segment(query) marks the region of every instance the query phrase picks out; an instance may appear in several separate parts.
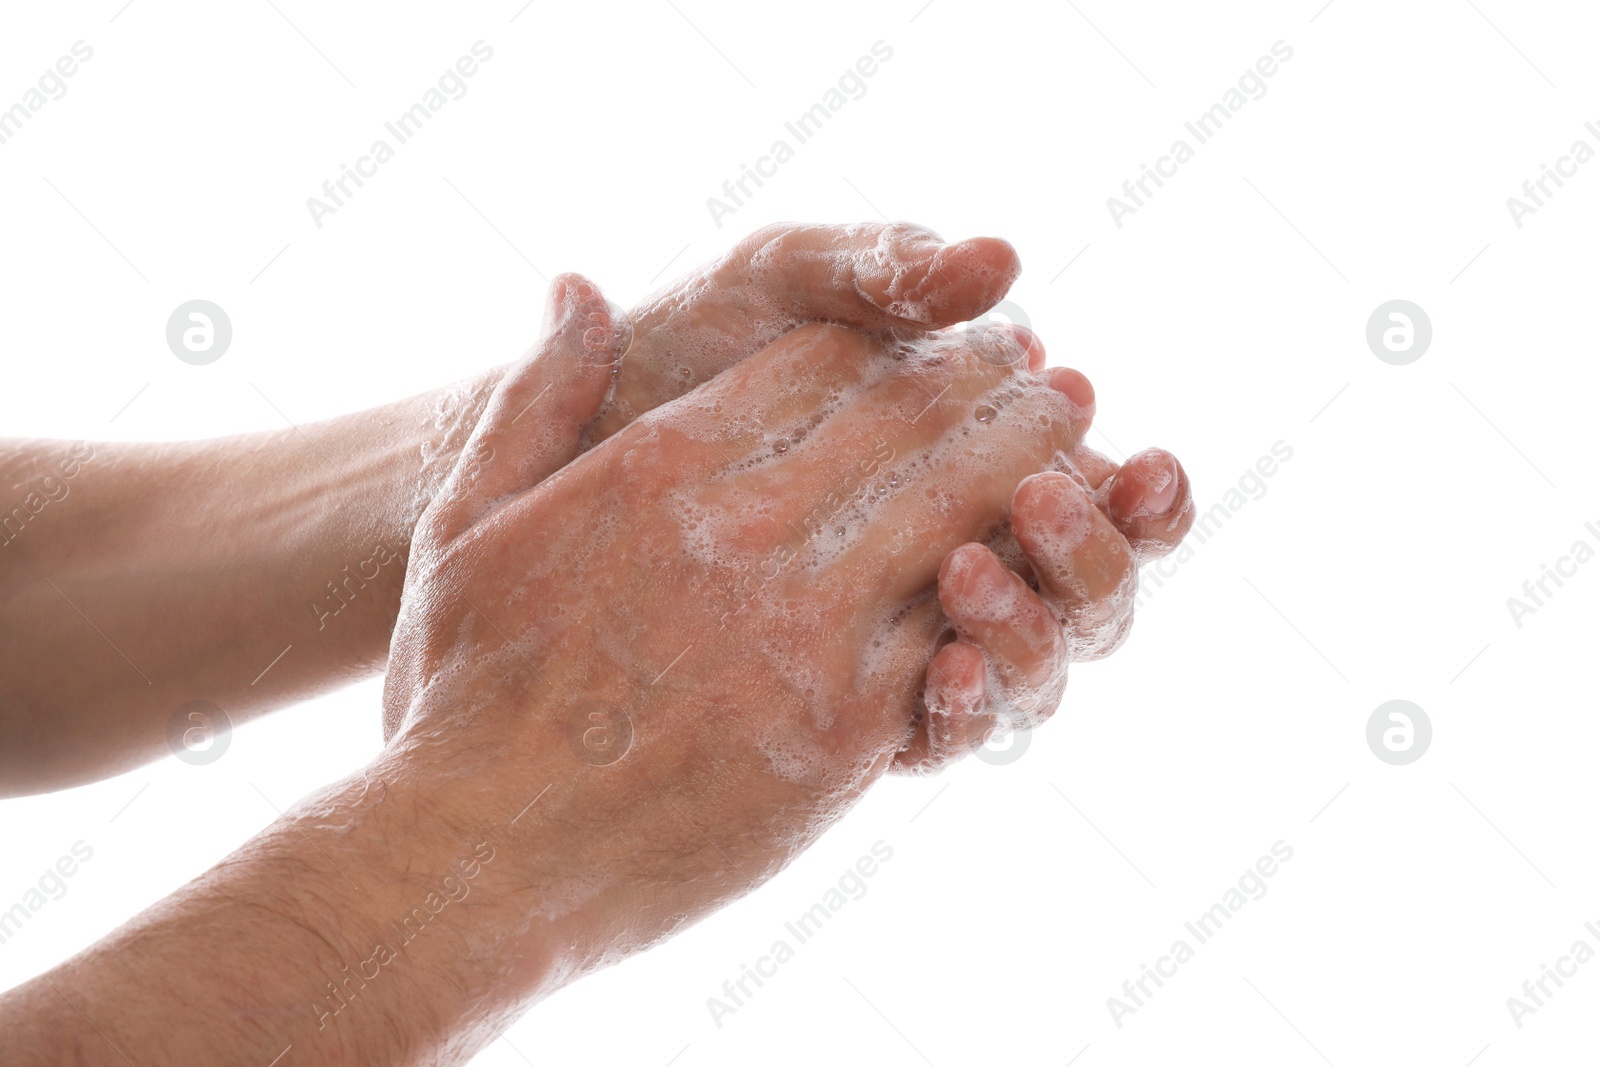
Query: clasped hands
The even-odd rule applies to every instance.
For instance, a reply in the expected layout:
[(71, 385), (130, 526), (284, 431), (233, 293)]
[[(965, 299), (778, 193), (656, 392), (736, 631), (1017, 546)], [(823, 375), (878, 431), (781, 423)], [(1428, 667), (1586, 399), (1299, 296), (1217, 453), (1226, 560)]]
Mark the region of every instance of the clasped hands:
[(992, 308), (1020, 271), (1011, 246), (989, 238), (948, 245), (917, 227), (873, 226), (766, 228), (718, 262), (623, 319), (587, 279), (567, 274), (552, 282), (543, 339), (495, 387), (456, 465), (417, 526), (383, 694), (389, 757), (414, 761), (436, 782), (470, 783), (470, 810), (515, 812), (538, 793), (537, 822), (566, 830), (541, 837), (527, 876), (562, 907), (546, 920), (586, 931), (566, 965), (578, 973), (654, 942), (760, 883), (808, 845), (885, 771), (928, 773), (973, 750), (995, 731), (1036, 726), (1061, 703), (1068, 663), (1109, 654), (1129, 632), (1138, 564), (1172, 550), (1194, 512), (1187, 477), (1171, 454), (1151, 449), (1118, 466), (1083, 445), (1096, 400), (1082, 373), (1047, 366), (1042, 341), (1021, 326), (949, 329)]
[[(1113, 652), (1130, 628), (1138, 565), (1173, 549), (1193, 521), (1189, 481), (1171, 454), (1151, 449), (1118, 466), (1083, 446), (1096, 398), (1082, 373), (1047, 366), (1043, 343), (1024, 327), (966, 327), (1001, 300), (1021, 268), (1009, 244), (988, 238), (949, 244), (914, 226), (766, 228), (624, 316), (576, 274), (552, 282), (543, 336), (525, 360), (440, 391), (291, 432), (166, 445), (104, 444), (70, 501), (6, 543), (0, 784), (11, 796), (91, 781), (163, 754), (173, 708), (204, 694), (239, 722), (382, 669), (385, 747), (368, 766), (307, 796), (220, 863), (73, 958), (0, 997), (0, 1025), (20, 1061), (145, 1062), (439, 1063), (469, 1059), (544, 995), (669, 936), (757, 886), (804, 850), (885, 772), (930, 773), (974, 750), (994, 731), (1036, 726), (1060, 704), (1069, 665)], [(335, 614), (302, 598), (377, 543), (385, 566), (351, 580)], [(0, 448), (0, 473), (23, 485), (58, 445), (23, 441)], [(103, 645), (80, 640), (91, 613)]]

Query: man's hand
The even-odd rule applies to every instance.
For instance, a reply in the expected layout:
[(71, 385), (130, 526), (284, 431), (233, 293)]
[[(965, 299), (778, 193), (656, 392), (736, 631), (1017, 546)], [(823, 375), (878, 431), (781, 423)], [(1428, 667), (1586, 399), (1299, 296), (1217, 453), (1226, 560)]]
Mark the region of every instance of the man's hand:
[(621, 366), (617, 388), (591, 430), (590, 440), (603, 440), (640, 415), (691, 390), (795, 328), (810, 322), (832, 322), (867, 330), (932, 331), (977, 318), (1001, 301), (1021, 271), (1020, 262), (1008, 242), (986, 237), (948, 244), (931, 231), (906, 223), (846, 225), (775, 224), (756, 231), (715, 262), (698, 269), (642, 302), (630, 315), (635, 339)]
[[(0, 795), (18, 795), (74, 785), (125, 770), (167, 753), (169, 719), (196, 698), (220, 705), (234, 725), (384, 668), (414, 522), (460, 459), (463, 447), (505, 371), (501, 368), (446, 389), (367, 412), (268, 434), (174, 445), (97, 444), (70, 486), (71, 493), (0, 548), (0, 626), (13, 636), (0, 651)], [(641, 305), (631, 317), (632, 336), (611, 397), (596, 391), (556, 392), (518, 415), (515, 431), (573, 457), (586, 427), (595, 439), (718, 373), (797, 325), (822, 320), (909, 335), (978, 317), (1003, 295), (1020, 268), (1009, 244), (987, 237), (945, 246), (915, 226), (771, 226)], [(1065, 465), (1136, 551), (1125, 554), (1114, 539), (1052, 556), (1049, 537), (1002, 534), (993, 545), (1007, 564), (1037, 585), (1061, 616), (1068, 651), (1081, 659), (1113, 648), (1131, 619), (1130, 562), (1175, 546), (1191, 515), (1186, 485), (1160, 522), (1128, 503), (1173, 482), (1176, 461), (1166, 454), (1121, 470), (1080, 446)], [(931, 685), (929, 698), (955, 706), (974, 723), (930, 755), (920, 744), (901, 766), (925, 771), (970, 748), (1018, 672), (1001, 661), (978, 698), (973, 674), (988, 670), (971, 651), (954, 650), (934, 676), (962, 689), (960, 699)], [(0, 446), (0, 475), (23, 491), (67, 444), (11, 442)], [(1048, 371), (1061, 390), (1092, 412), (1093, 390), (1077, 371)], [(1042, 367), (1043, 348), (1025, 342), (1029, 367)]]
[[(976, 654), (1004, 694), (996, 723), (1029, 726), (1051, 713), (1059, 696), (1058, 648), (1030, 665), (1025, 638), (1061, 641), (1061, 619), (1113, 603), (1093, 590), (1124, 585), (1131, 559), (1184, 523), (1188, 486), (1162, 453), (1116, 472), (1085, 473), (1079, 443), (1089, 415), (1057, 374), (1043, 381), (1025, 371), (1026, 337), (947, 335), (912, 344), (828, 326), (805, 326), (562, 468), (588, 405), (599, 402), (624, 337), (591, 285), (564, 276), (549, 338), (504, 380), (420, 528), (385, 699), (392, 744), (370, 769), (309, 798), (218, 867), (90, 950), (0, 999), (0, 1023), (19, 1062), (272, 1062), (431, 1062), (467, 1059), (534, 1001), (588, 971), (667, 936), (770, 876), (843, 812), (865, 787), (925, 738), (923, 757), (960, 750), (961, 707), (922, 698), (924, 669), (948, 624), (960, 635), (933, 664)], [(986, 542), (1009, 554), (1003, 522), (1009, 508), (1019, 553), (1039, 526), (1030, 554), (1065, 564), (1028, 582), (984, 556)], [(964, 700), (969, 729), (987, 713), (969, 678), (950, 668), (944, 687)], [(532, 401), (551, 402), (549, 434), (515, 432)], [(1008, 344), (1018, 359), (984, 360), (981, 347)], [(1154, 532), (1124, 542), (1121, 528)]]
[[(199, 698), (220, 706), (234, 725), (380, 671), (385, 664), (414, 523), (452, 470), (505, 369), (501, 367), (428, 394), (329, 421), (227, 439), (175, 444), (91, 444), (58, 503), (10, 523), (0, 549), (0, 689), (0, 795), (23, 795), (76, 785), (130, 769), (168, 753), (168, 722), (181, 706)], [(641, 411), (681, 394), (795, 325), (823, 319), (875, 329), (897, 321), (938, 327), (980, 314), (1002, 295), (1019, 268), (1011, 246), (990, 238), (939, 247), (912, 226), (774, 227), (748, 239), (732, 253), (664, 290), (636, 311), (633, 343), (618, 382), (619, 395)], [(75, 450), (70, 442), (0, 441), (0, 480), (18, 501), (53, 491), (40, 480)], [(603, 388), (582, 416), (568, 404), (545, 425), (536, 406), (516, 421), (516, 432), (549, 443), (557, 433), (576, 455), (581, 430), (606, 399)]]
[[(1082, 408), (1017, 362), (991, 363), (971, 334), (938, 335), (914, 344), (821, 324), (799, 328), (685, 397), (657, 408), (543, 482), (549, 458), (536, 442), (522, 452), (504, 425), (541, 389), (537, 360), (506, 377), (473, 439), (497, 440), (493, 461), (462, 469), (420, 522), (384, 693), (390, 753), (438, 782), (439, 810), (459, 822), (513, 815), (538, 798), (502, 851), (509, 869), (547, 903), (534, 924), (554, 942), (573, 947), (555, 966), (574, 976), (647, 946), (763, 882), (838, 818), (914, 739), (924, 672), (946, 623), (936, 590), (941, 570), (997, 532), (1029, 476), (1066, 463), (1088, 423)], [(971, 622), (981, 613), (1001, 627), (1029, 627), (1033, 592), (960, 581)], [(1061, 676), (1049, 671), (1013, 681), (1002, 725), (1031, 726), (1055, 710)], [(463, 974), (469, 998), (500, 996), (492, 980)], [(583, 302), (585, 292), (568, 283), (564, 299)]]

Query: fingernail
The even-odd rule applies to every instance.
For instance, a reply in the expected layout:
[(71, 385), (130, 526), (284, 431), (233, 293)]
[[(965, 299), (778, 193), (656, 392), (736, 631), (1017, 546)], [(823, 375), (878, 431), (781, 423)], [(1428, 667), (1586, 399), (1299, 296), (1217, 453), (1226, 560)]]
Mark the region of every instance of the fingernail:
[(944, 592), (966, 599), (980, 595), (1000, 586), (1004, 581), (1003, 569), (987, 550), (975, 547), (965, 547), (948, 554), (940, 568), (939, 583)]
[(1064, 476), (1045, 478), (1038, 491), (1040, 495), (1039, 506), (1044, 522), (1056, 543), (1051, 547), (1060, 551), (1072, 551), (1081, 546), (1088, 538), (1092, 529), (1091, 514), (1093, 505), (1085, 493)]
[(1012, 322), (1004, 328), (1010, 336), (1010, 341), (1020, 349), (1027, 366), (1031, 370), (1042, 367), (1045, 354), (1043, 344), (1034, 331), (1027, 327)]
[(555, 333), (569, 312), (568, 299), (568, 286), (564, 277), (559, 277), (550, 285), (540, 334), (547, 337)]
[(1062, 367), (1053, 369), (1050, 373), (1050, 383), (1053, 388), (1067, 396), (1075, 404), (1092, 417), (1095, 411), (1096, 395), (1092, 384), (1087, 377), (1075, 369)]
[(986, 715), (979, 717), (975, 717), (969, 727), (968, 735), (972, 742), (972, 747), (974, 751), (986, 746), (1000, 735), (1002, 728), (995, 716)]
[(961, 680), (960, 685), (961, 694), (966, 698), (969, 705), (975, 705), (983, 697), (986, 687), (986, 672), (984, 662), (980, 659), (970, 667)]
[(900, 244), (909, 249), (925, 247), (939, 248), (947, 243), (941, 234), (929, 228), (918, 225), (903, 224), (889, 227), (891, 243)]
[(1143, 509), (1151, 515), (1164, 515), (1173, 505), (1177, 498), (1179, 486), (1179, 478), (1175, 460), (1170, 456), (1165, 456), (1154, 468), (1143, 498)]
[(991, 553), (985, 552), (982, 557), (971, 570), (966, 584), (969, 593), (976, 596), (991, 597), (1009, 592), (1009, 577), (1010, 573)]

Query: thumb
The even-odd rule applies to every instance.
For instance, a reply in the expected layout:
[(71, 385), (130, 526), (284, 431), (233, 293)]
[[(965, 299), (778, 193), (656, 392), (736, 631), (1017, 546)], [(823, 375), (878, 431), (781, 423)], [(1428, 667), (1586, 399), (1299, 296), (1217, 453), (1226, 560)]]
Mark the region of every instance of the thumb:
[(447, 542), (481, 520), (501, 501), (527, 491), (578, 456), (582, 429), (592, 420), (607, 396), (614, 371), (631, 335), (625, 316), (614, 315), (597, 286), (575, 272), (558, 275), (551, 283), (542, 338), (524, 359), (511, 367), (490, 398), (457, 463), (425, 517), (431, 535)]

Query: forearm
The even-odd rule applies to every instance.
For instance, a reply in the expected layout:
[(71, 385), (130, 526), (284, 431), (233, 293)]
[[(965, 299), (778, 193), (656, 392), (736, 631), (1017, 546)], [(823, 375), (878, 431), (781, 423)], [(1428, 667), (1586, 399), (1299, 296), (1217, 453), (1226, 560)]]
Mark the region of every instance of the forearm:
[(16, 795), (73, 785), (125, 770), (167, 753), (169, 724), (190, 701), (208, 701), (234, 724), (382, 669), (397, 608), (413, 523), (458, 456), (498, 372), (450, 388), (315, 425), (211, 441), (161, 445), (0, 442), (0, 634), (0, 795)]
[(11, 1064), (270, 1063), (292, 1046), (283, 1064), (462, 1062), (493, 1039), (532, 1002), (556, 986), (565, 973), (551, 965), (554, 923), (530, 927), (532, 889), (513, 875), (516, 854), (533, 847), (501, 818), (445, 820), (404, 775), (379, 763), (368, 772), (313, 795), (214, 869), (82, 954), (0, 998), (0, 1028)]

